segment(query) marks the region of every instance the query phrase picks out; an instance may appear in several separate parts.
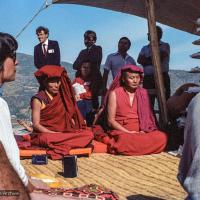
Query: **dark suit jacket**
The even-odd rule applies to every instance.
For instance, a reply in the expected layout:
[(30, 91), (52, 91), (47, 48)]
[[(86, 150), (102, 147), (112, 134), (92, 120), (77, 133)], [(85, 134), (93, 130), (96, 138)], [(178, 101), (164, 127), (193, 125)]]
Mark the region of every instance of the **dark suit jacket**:
[[(92, 70), (92, 76), (94, 77), (90, 77), (92, 81), (91, 81), (93, 86), (91, 88), (93, 95), (95, 98), (100, 95), (101, 91), (101, 88), (103, 84), (103, 81), (102, 76), (100, 70), (100, 66), (102, 59), (102, 50), (101, 46), (98, 46), (94, 45), (89, 49), (83, 49), (79, 54), (73, 65), (73, 69), (77, 71), (75, 76), (78, 77), (80, 76), (80, 68), (83, 62), (85, 61), (89, 61), (91, 62)], [(98, 100), (94, 99), (94, 100), (93, 104), (94, 108), (98, 107)]]
[(102, 50), (101, 46), (98, 46), (94, 45), (89, 49), (85, 49), (81, 50), (81, 51), (78, 56), (73, 65), (73, 69), (75, 70), (79, 70), (81, 65), (83, 62), (84, 61), (89, 60), (91, 63), (93, 68), (98, 69), (96, 70), (100, 70), (100, 66), (102, 59)]
[(60, 66), (60, 51), (59, 46), (57, 41), (49, 40), (48, 43), (48, 47), (46, 56), (44, 56), (42, 49), (42, 44), (40, 43), (34, 47), (34, 63), (35, 65), (38, 69), (45, 65), (56, 65)]

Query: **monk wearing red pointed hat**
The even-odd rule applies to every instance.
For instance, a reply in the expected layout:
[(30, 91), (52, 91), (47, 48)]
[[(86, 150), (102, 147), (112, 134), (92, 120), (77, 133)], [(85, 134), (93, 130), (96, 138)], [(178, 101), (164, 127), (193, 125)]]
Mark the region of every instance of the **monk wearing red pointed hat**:
[(35, 135), (32, 140), (32, 144), (34, 144), (45, 147), (50, 148), (47, 152), (52, 158), (57, 159), (61, 158), (63, 155), (67, 155), (70, 149), (74, 148), (78, 148), (85, 147), (89, 144), (93, 138), (93, 135), (90, 129), (87, 129), (86, 125), (77, 107), (72, 88), (70, 79), (68, 78), (66, 70), (62, 67), (58, 66), (52, 66), (48, 65), (43, 67), (36, 71), (35, 75), (39, 82), (42, 89), (39, 93), (32, 97), (31, 104), (32, 110), (32, 114), (33, 128)]
[(106, 112), (104, 112), (106, 123), (107, 121), (107, 127), (106, 134), (103, 134), (98, 128), (94, 129), (95, 137), (98, 140), (108, 145), (108, 151), (113, 154), (134, 155), (142, 155), (162, 152), (164, 150), (167, 143), (167, 138), (166, 134), (158, 130), (156, 125), (154, 116), (152, 112), (147, 91), (147, 90), (140, 86), (143, 78), (143, 71), (140, 67), (132, 65), (125, 65), (121, 70), (117, 76), (113, 81), (107, 94), (105, 98), (104, 105)]

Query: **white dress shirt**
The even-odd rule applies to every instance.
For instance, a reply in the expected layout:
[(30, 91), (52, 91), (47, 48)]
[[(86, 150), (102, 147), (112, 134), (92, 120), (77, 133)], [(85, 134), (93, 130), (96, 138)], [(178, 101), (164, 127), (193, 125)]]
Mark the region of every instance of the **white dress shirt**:
[(118, 72), (120, 71), (123, 66), (129, 64), (136, 65), (136, 63), (134, 59), (129, 55), (127, 54), (125, 58), (122, 57), (119, 52), (115, 52), (117, 53), (113, 53), (107, 56), (107, 57), (104, 68), (105, 69), (109, 71), (111, 70), (112, 75), (113, 79), (117, 76)]
[(44, 54), (44, 44), (45, 46), (46, 53), (48, 50), (48, 39), (45, 39), (47, 40), (43, 43), (42, 44), (42, 50)]

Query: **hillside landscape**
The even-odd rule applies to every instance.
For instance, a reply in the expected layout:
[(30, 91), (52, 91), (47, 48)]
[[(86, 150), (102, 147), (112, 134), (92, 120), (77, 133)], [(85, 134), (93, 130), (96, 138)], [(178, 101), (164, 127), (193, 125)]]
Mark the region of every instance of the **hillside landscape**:
[[(33, 63), (33, 56), (25, 54), (19, 53), (17, 56), (19, 63), (18, 67), (17, 65), (17, 70), (16, 81), (4, 85), (4, 91), (3, 95), (7, 102), (8, 102), (11, 114), (12, 115), (17, 117), (17, 118), (30, 120), (30, 102), (31, 96), (37, 92), (38, 90), (38, 84), (34, 76), (34, 71), (35, 73), (36, 69)], [(170, 70), (171, 86), (172, 93), (181, 85), (188, 82), (197, 83), (198, 85), (200, 78), (200, 74), (196, 73), (188, 73), (187, 71), (181, 70)], [(74, 76), (74, 72), (72, 68), (72, 64), (66, 62), (62, 62), (62, 66), (63, 66), (67, 69), (68, 75), (72, 80)]]
[[(29, 119), (30, 117), (30, 102), (31, 96), (33, 96), (38, 91), (38, 87), (39, 87), (36, 79), (34, 76), (34, 72), (37, 70), (34, 65), (33, 56), (20, 53), (17, 53), (17, 58), (19, 62), (19, 64), (17, 68), (16, 80), (13, 82), (5, 84), (4, 89), (3, 96), (6, 100), (8, 103), (10, 110), (11, 114), (14, 118), (14, 114), (17, 118)], [(62, 66), (64, 66), (67, 70), (70, 78), (74, 77), (74, 71), (72, 70), (72, 66), (71, 64), (66, 62), (62, 62)]]

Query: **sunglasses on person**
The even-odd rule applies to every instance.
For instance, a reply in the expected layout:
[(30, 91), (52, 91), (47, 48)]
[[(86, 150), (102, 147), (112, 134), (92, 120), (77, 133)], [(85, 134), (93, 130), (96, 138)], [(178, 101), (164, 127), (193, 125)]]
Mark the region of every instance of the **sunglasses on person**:
[(95, 41), (95, 37), (90, 35), (91, 36), (84, 36), (84, 39), (88, 41)]
[(16, 51), (14, 51), (7, 56), (10, 57), (12, 60), (13, 58), (14, 63), (16, 60)]

